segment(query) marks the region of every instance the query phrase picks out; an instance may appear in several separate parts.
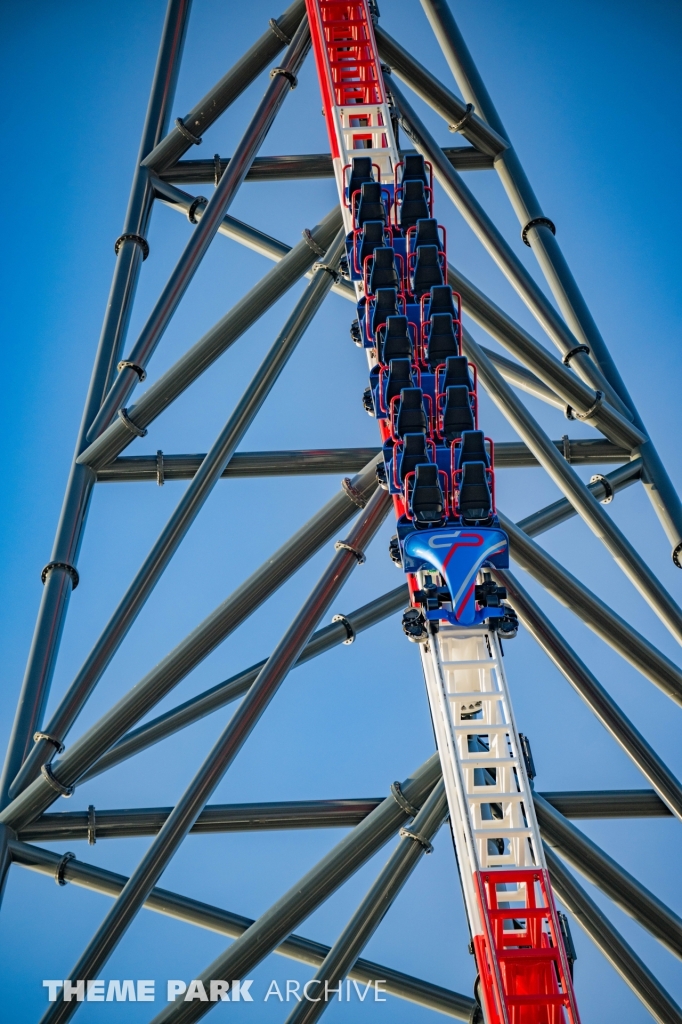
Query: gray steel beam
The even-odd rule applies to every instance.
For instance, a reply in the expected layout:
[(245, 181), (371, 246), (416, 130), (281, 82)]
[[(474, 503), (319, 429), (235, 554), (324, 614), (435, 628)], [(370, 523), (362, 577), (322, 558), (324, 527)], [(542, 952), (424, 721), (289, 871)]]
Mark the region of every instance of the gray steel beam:
[[(342, 448), (263, 452), (235, 452), (222, 474), (223, 478), (329, 474), (356, 471), (381, 452), (381, 448)], [(121, 456), (97, 472), (97, 482), (131, 482), (148, 481), (161, 482), (192, 479), (205, 459), (205, 454), (166, 454), (161, 452), (156, 455)], [(567, 450), (571, 464), (583, 465), (627, 462), (626, 466), (607, 477), (614, 492), (634, 481), (641, 470), (641, 462), (637, 459), (627, 464), (629, 453), (605, 440), (567, 440)], [(495, 446), (496, 469), (534, 467), (540, 465), (526, 444), (515, 442), (498, 442)], [(555, 504), (568, 511), (551, 525), (575, 514), (573, 508), (564, 498)], [(599, 501), (607, 495), (604, 486), (599, 482), (588, 485)], [(565, 448), (563, 440), (554, 440), (553, 444), (563, 454)]]
[[(246, 177), (246, 182), (334, 178), (332, 155), (326, 153), (262, 156), (256, 157)], [(158, 174), (163, 181), (179, 184), (215, 184), (216, 177), (223, 174), (230, 162), (230, 157), (222, 158), (218, 157), (211, 160), (189, 160), (181, 161)], [(443, 152), (455, 168), (462, 171), (493, 169), (493, 158), (470, 146), (444, 147)], [(401, 150), (402, 157), (416, 151), (412, 150)]]
[(586, 878), (600, 889), (627, 914), (648, 931), (674, 955), (682, 960), (682, 920), (661, 901), (572, 824), (539, 794), (534, 793), (534, 802), (543, 840), (558, 851), (564, 858)]
[(584, 383), (567, 367), (538, 342), (452, 265), (448, 263), (448, 283), (461, 297), (464, 311), (493, 338), (509, 351), (565, 403), (565, 413), (570, 418), (576, 418), (601, 431), (613, 441), (626, 447), (629, 451), (641, 442), (641, 433), (633, 429), (631, 424), (609, 406), (599, 401), (599, 395)]
[(520, 364), (505, 357), (494, 351), (482, 346), (488, 357), (506, 380), (527, 393), (565, 412), (566, 404), (562, 398), (539, 379), (536, 375)]
[(0, 905), (1, 905), (8, 878), (10, 868), (12, 861), (12, 855), (10, 846), (10, 842), (15, 839), (15, 833), (5, 825), (0, 825)]
[(305, 0), (295, 0), (278, 19), (270, 19), (268, 29), (222, 78), (185, 117), (176, 120), (176, 125), (167, 136), (158, 142), (152, 152), (147, 155), (144, 165), (156, 171), (164, 170), (174, 163), (195, 144), (200, 144), (202, 135), (266, 68), (282, 49), (289, 43), (305, 14)]
[[(554, 228), (545, 216), (450, 10), (445, 0), (422, 0), (422, 3), (453, 74), (466, 100), (472, 104), (479, 114), (506, 142), (508, 146), (496, 157), (495, 166), (522, 227), (522, 237), (532, 249), (568, 326), (580, 344), (586, 344), (594, 361), (626, 407), (632, 411), (635, 425), (646, 435), (647, 431), (556, 240)], [(645, 464), (644, 486), (672, 546), (674, 564), (680, 566), (679, 554), (682, 550), (682, 504), (651, 440), (647, 440), (638, 450)]]
[[(377, 978), (386, 980), (386, 993), (458, 1019), (468, 1020), (474, 1001), (460, 994), (365, 959), (358, 959), (348, 976), (364, 984)], [(154, 888), (145, 904), (146, 909), (207, 929), (230, 938), (238, 938), (255, 923), (252, 919), (191, 899), (161, 888)], [(73, 858), (67, 861), (62, 867), (63, 880), (88, 890), (116, 897), (128, 879), (124, 876)], [(27, 869), (53, 878), (62, 859), (60, 855), (22, 842), (12, 841), (10, 846), (13, 862)], [(293, 960), (318, 967), (329, 953), (331, 947), (292, 933), (273, 952)]]
[[(495, 570), (494, 576), (507, 588), (509, 599), (520, 619), (540, 646), (605, 728), (620, 746), (671, 810), (682, 820), (682, 787), (679, 781), (623, 712), (618, 705), (569, 645), (509, 570)], [(676, 695), (677, 703), (682, 704), (682, 688)]]
[(682, 686), (682, 670), (605, 604), (582, 583), (574, 577), (516, 525), (498, 510), (501, 525), (509, 537), (511, 555), (515, 562), (538, 580), (549, 593), (580, 618), (588, 627), (669, 697), (677, 702)]
[(558, 896), (605, 957), (659, 1024), (682, 1024), (682, 1011), (671, 997), (575, 879), (550, 847), (544, 844), (544, 850), (554, 893)]
[[(116, 263), (74, 455), (74, 460), (87, 448), (86, 435), (107, 391), (124, 343), (142, 261), (147, 250), (146, 235), (153, 202), (153, 191), (140, 162), (153, 148), (166, 129), (175, 90), (191, 0), (169, 0), (122, 234), (116, 244)], [(53, 674), (70, 596), (78, 578), (76, 566), (95, 477), (87, 467), (74, 461), (71, 469), (48, 569), (44, 574), (44, 588), (0, 784), (0, 807), (7, 803), (7, 790), (29, 749), (35, 729), (40, 726)]]
[[(127, 733), (102, 756), (83, 776), (83, 781), (95, 776), (242, 696), (255, 680), (266, 659), (195, 696), (136, 729)], [(409, 600), (407, 585), (403, 584), (396, 589), (316, 632), (303, 650), (296, 664), (301, 664), (339, 644), (347, 644), (350, 638), (404, 607)]]
[(464, 330), (464, 349), (476, 364), (479, 378), (492, 400), (526, 443), (551, 478), (595, 535), (604, 545), (620, 568), (677, 640), (682, 644), (682, 611), (661, 584), (650, 568), (616, 525), (570, 465), (558, 452), (545, 433), (468, 332)]
[(673, 817), (672, 812), (653, 790), (631, 790), (559, 791), (544, 792), (540, 794), (545, 800), (553, 806), (565, 817), (572, 819), (650, 817)]
[[(448, 196), (549, 337), (565, 356), (576, 348), (576, 339), (545, 295), (455, 170), (443, 154), (436, 141), (417, 116), (401, 89), (391, 80), (387, 85), (401, 113), (401, 122), (421, 153), (432, 163), (435, 175)], [(602, 391), (612, 406), (629, 419), (632, 415), (596, 365), (584, 352), (580, 351), (571, 357), (571, 365), (583, 380), (597, 390)], [(640, 442), (647, 436), (640, 434)]]
[[(375, 458), (360, 474), (344, 482), (341, 490), (314, 516), (182, 641), (110, 710), (81, 736), (51, 768), (52, 776), (59, 780), (56, 786), (71, 788), (105, 752), (146, 714), (263, 602), (334, 535), (368, 499), (377, 487)], [(0, 814), (0, 820), (16, 828), (26, 825), (53, 803), (58, 795), (54, 781), (41, 775)]]
[[(317, 624), (356, 566), (365, 560), (364, 552), (384, 520), (392, 504), (390, 494), (379, 488), (358, 516), (345, 541), (337, 541), (335, 555), (251, 687), (140, 862), (71, 973), (71, 980), (95, 977), (107, 962), (199, 815), (201, 811), (266, 710), (306, 644)], [(44, 1024), (57, 1024), (70, 1018), (76, 1008), (71, 1002), (54, 1003), (43, 1016)]]
[(467, 106), (422, 65), (395, 40), (379, 26), (375, 24), (375, 34), (381, 59), (429, 105), (446, 120), (451, 131), (457, 131), (475, 147), (491, 158), (504, 149), (507, 144), (505, 140), (481, 118), (475, 112), (467, 110)]
[[(275, 261), (279, 261), (291, 251), (291, 247), (275, 239), (263, 232), (231, 216), (226, 214), (219, 225), (218, 232)], [(155, 196), (165, 205), (192, 218), (193, 223), (199, 222), (209, 201), (203, 197), (196, 197), (179, 189), (153, 175)], [(357, 300), (354, 288), (350, 281), (340, 278), (333, 283), (333, 291), (355, 304)], [(308, 271), (305, 276), (310, 278), (313, 271)]]
[[(616, 493), (632, 484), (639, 479), (642, 471), (642, 459), (638, 457), (618, 469), (604, 476), (598, 475), (586, 486), (598, 501), (611, 501)], [(559, 500), (521, 520), (517, 525), (530, 536), (535, 536), (571, 518), (577, 514), (575, 509), (566, 498)]]
[(14, 796), (39, 774), (41, 766), (54, 752), (54, 739), (62, 744), (93, 690), (101, 678), (222, 474), (235, 451), (330, 290), (332, 277), (345, 250), (345, 233), (342, 228), (328, 251), (328, 270), (320, 266), (298, 300), (271, 348), (252, 379), (138, 572), (49, 721), (44, 731), (52, 740), (38, 739), (10, 788), (10, 795)]
[(300, 24), (283, 59), (281, 73), (274, 74), (245, 132), (236, 148), (229, 168), (219, 181), (170, 276), (126, 360), (119, 364), (119, 374), (111, 386), (88, 432), (88, 439), (92, 441), (108, 426), (118, 410), (122, 409), (146, 371), (146, 367), (202, 261), (217, 231), (287, 95), (295, 85), (298, 73), (311, 45), (309, 25), (306, 17)]
[[(167, 371), (145, 391), (137, 403), (128, 409), (128, 417), (139, 431), (143, 431), (198, 377), (237, 340), (310, 269), (319, 256), (318, 250), (326, 251), (342, 224), (341, 210), (337, 205), (324, 220), (305, 237), (241, 299)], [(106, 465), (129, 445), (137, 436), (118, 418), (80, 457), (80, 462), (96, 470)]]
[(313, 1024), (329, 1006), (329, 992), (342, 992), (343, 982), (362, 951), (369, 941), (424, 854), (432, 851), (431, 842), (447, 816), (448, 810), (444, 783), (442, 779), (435, 787), (415, 817), (409, 829), (402, 829), (398, 843), (385, 865), (336, 941), (324, 961), (308, 984), (309, 989), (316, 984), (312, 1000), (303, 1000), (296, 1004), (286, 1019), (286, 1024)]
[[(190, 830), (194, 834), (208, 834), (231, 832), (319, 828), (344, 828), (356, 826), (381, 803), (382, 798), (296, 801), (265, 803), (209, 805), (204, 808)], [(170, 807), (100, 810), (93, 807), (85, 811), (55, 813), (44, 815), (19, 833), (18, 838), (24, 842), (41, 841), (54, 842), (76, 840), (95, 840), (157, 835), (174, 809)]]
[[(404, 825), (409, 815), (391, 794), (357, 827), (343, 839), (202, 973), (201, 979), (228, 979), (246, 977), (250, 971), (270, 953), (307, 917), (349, 878)], [(413, 806), (420, 807), (441, 776), (439, 757), (435, 753), (412, 777), (401, 784), (402, 793)], [(170, 1003), (154, 1020), (154, 1024), (183, 1023), (198, 1019), (206, 1011), (193, 1003)]]

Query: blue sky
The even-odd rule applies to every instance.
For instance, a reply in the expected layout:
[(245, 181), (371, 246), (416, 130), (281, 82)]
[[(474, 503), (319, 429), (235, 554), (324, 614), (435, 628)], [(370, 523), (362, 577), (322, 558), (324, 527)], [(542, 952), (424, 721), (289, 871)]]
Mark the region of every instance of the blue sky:
[[(160, 0), (50, 3), (3, 4), (2, 70), (5, 117), (4, 375), (5, 497), (2, 506), (1, 737), (8, 736), (40, 596), (40, 568), (47, 563), (110, 281), (164, 13)], [(679, 75), (682, 13), (675, 2), (459, 1), (452, 7), (521, 159), (675, 483), (682, 485), (678, 453), (680, 350)], [(214, 803), (381, 795), (429, 756), (433, 745), (417, 652), (404, 641), (396, 617), (292, 673), (212, 799)], [(215, 490), (74, 729), (74, 737), (96, 719), (336, 491), (337, 477), (223, 481)], [(316, 318), (241, 447), (250, 450), (377, 444), (376, 426), (361, 409), (365, 362), (347, 338), (352, 306), (332, 295)], [(187, 485), (100, 484), (93, 502), (49, 707), (68, 685)], [(519, 727), (532, 738), (540, 790), (637, 787), (645, 782), (524, 632), (508, 649), (507, 669)], [(107, 910), (108, 899), (14, 868), (0, 919), (2, 994), (16, 1024), (37, 1020), (45, 1005), (42, 978), (65, 977)], [(249, 916), (259, 915), (342, 836), (332, 831), (190, 836), (163, 876), (163, 886)], [(450, 840), (443, 831), (366, 950), (367, 957), (468, 993), (474, 977)], [(294, 288), (130, 448), (128, 452), (206, 452), (300, 293)], [(177, 799), (231, 712), (228, 708), (86, 785), (52, 810), (170, 805)], [(681, 775), (680, 710), (530, 580), (529, 588), (673, 770)], [(220, 236), (213, 244), (149, 367), (152, 382), (270, 268), (269, 261)], [(195, 0), (172, 117), (185, 114), (259, 34), (278, 9), (260, 0), (245, 5)], [(144, 911), (103, 971), (104, 978), (186, 978), (196, 975), (224, 948), (225, 939)], [(158, 710), (169, 707), (268, 655), (331, 555), (325, 549), (188, 677)], [(675, 643), (581, 522), (573, 520), (541, 538), (543, 545), (673, 659), (680, 660)], [(679, 822), (652, 820), (577, 823), (671, 907), (682, 913), (682, 891), (673, 860), (679, 845)], [(244, 185), (230, 212), (292, 245), (337, 202), (332, 181)], [(619, 1019), (645, 1024), (649, 1016), (576, 925), (576, 986), (584, 1024)], [(441, 192), (436, 211), (448, 229), (450, 258), (538, 339), (542, 332)], [(328, 148), (311, 58), (263, 146), (263, 153), (320, 152)], [(158, 206), (128, 338), (134, 340), (192, 229), (185, 218)], [(672, 567), (667, 542), (639, 485), (620, 494), (608, 509), (677, 600), (682, 600), (682, 575)], [(452, 78), (417, 2), (382, 0), (382, 24), (452, 88)], [(388, 854), (386, 848), (298, 930), (318, 940), (333, 942)], [(386, 555), (387, 525), (332, 609), (347, 612), (398, 584), (400, 578)], [(540, 470), (499, 472), (498, 501), (517, 520), (559, 496)], [(648, 934), (596, 894), (611, 918), (679, 1002), (682, 988), (678, 964)], [(465, 177), (533, 274), (539, 275), (494, 171)], [(198, 157), (230, 154), (265, 87), (261, 78), (207, 134)], [(114, 870), (130, 873), (149, 843), (144, 839), (52, 845)], [(429, 1021), (432, 1013), (392, 999), (385, 1004), (330, 1006), (329, 1020)], [(87, 1004), (78, 1013), (82, 1022), (150, 1020), (152, 1007), (129, 1005), (123, 1010)], [(252, 973), (261, 996), (270, 978), (308, 978), (305, 967), (273, 956)], [(284, 1021), (286, 1010), (270, 1003), (216, 1009), (214, 1017)], [(481, 420), (493, 438), (510, 441), (514, 434), (484, 396)], [(554, 438), (569, 429), (559, 413), (530, 399), (529, 405)], [(422, 110), (443, 145), (453, 143), (441, 121)], [(570, 424), (571, 437), (593, 436), (588, 428)]]

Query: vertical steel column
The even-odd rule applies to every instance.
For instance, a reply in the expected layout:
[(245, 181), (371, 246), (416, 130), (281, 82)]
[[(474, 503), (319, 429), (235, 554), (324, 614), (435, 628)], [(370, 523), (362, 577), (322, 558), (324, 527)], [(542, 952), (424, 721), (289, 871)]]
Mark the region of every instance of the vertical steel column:
[[(62, 743), (91, 693), (113, 658), (159, 579), (221, 476), (226, 466), (319, 308), (330, 291), (339, 261), (345, 249), (345, 234), (342, 228), (328, 252), (328, 264), (321, 265), (298, 300), (271, 348), (184, 494), (156, 542), (46, 727), (46, 733)], [(39, 738), (10, 788), (10, 796), (14, 796), (40, 773), (40, 768), (54, 753), (54, 745)]]
[[(523, 240), (532, 248), (565, 320), (580, 344), (586, 344), (594, 360), (607, 380), (633, 414), (636, 426), (646, 435), (646, 430), (625, 385), (556, 240), (552, 222), (545, 216), (452, 14), (445, 0), (420, 0), (446, 59), (465, 99), (474, 105), (477, 112), (507, 143), (507, 148), (496, 155), (495, 166), (521, 225)], [(651, 440), (646, 440), (637, 451), (644, 461), (644, 486), (665, 531), (673, 547), (673, 560), (679, 568), (682, 549), (682, 503)]]
[(662, 986), (597, 906), (577, 882), (552, 849), (545, 842), (544, 847), (545, 857), (554, 891), (606, 958), (659, 1024), (682, 1024), (682, 1011), (669, 994)]
[(408, 828), (401, 829), (401, 837), (396, 848), (307, 987), (317, 985), (314, 996), (298, 1003), (287, 1018), (286, 1024), (313, 1024), (330, 1004), (329, 992), (343, 994), (343, 982), (363, 949), (369, 941), (424, 854), (432, 851), (431, 842), (448, 813), (444, 782), (440, 779)]
[(10, 846), (10, 842), (16, 838), (14, 833), (7, 825), (0, 824), (0, 905), (1, 905), (12, 859)]
[(145, 238), (153, 203), (153, 192), (147, 171), (139, 165), (165, 133), (174, 95), (190, 9), (191, 0), (169, 0), (122, 234), (116, 243), (116, 264), (72, 465), (50, 561), (43, 573), (44, 589), (0, 785), (0, 807), (7, 803), (7, 790), (28, 751), (34, 730), (40, 725), (53, 674), (70, 596), (78, 581), (76, 565), (95, 476), (89, 468), (74, 461), (87, 448), (86, 435), (107, 391), (125, 339), (141, 264), (149, 249)]
[[(71, 980), (96, 977), (124, 934), (230, 765), (241, 749), (302, 651), (320, 619), (355, 567), (365, 560), (364, 549), (371, 541), (392, 505), (389, 493), (379, 488), (359, 515), (346, 540), (337, 542), (333, 559), (270, 657), (235, 713), (124, 888), (71, 974)], [(71, 1002), (56, 1002), (43, 1015), (43, 1024), (57, 1024), (70, 1018), (77, 1005)]]
[(194, 276), (243, 180), (246, 175), (289, 91), (296, 86), (298, 73), (310, 47), (310, 31), (305, 18), (299, 26), (285, 56), (282, 67), (273, 69), (272, 80), (234, 152), (228, 168), (221, 178), (171, 275), (161, 293), (127, 359), (119, 365), (119, 375), (108, 392), (88, 433), (91, 442), (107, 427), (118, 410), (122, 408), (136, 385), (142, 378), (145, 368)]

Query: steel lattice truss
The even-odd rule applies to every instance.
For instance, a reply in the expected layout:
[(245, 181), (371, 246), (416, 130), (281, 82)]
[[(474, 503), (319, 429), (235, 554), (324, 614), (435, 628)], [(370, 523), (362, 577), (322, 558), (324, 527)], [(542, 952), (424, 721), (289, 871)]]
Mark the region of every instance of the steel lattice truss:
[[(143, 905), (235, 939), (203, 975), (205, 979), (243, 978), (274, 950), (317, 967), (316, 978), (386, 979), (386, 992), (458, 1019), (476, 1019), (473, 999), (360, 957), (366, 944), (427, 845), (400, 839), (383, 871), (332, 948), (294, 934), (299, 925), (427, 804), (441, 776), (437, 754), (381, 800), (356, 799), (264, 805), (209, 805), (209, 799), (291, 667), (331, 649), (405, 607), (405, 585), (324, 626), (319, 624), (388, 510), (376, 474), (380, 449), (239, 453), (236, 449), (329, 290), (356, 302), (352, 284), (338, 272), (343, 245), (341, 213), (336, 207), (292, 248), (229, 216), (227, 210), (243, 180), (332, 177), (330, 156), (257, 156), (310, 48), (304, 0), (296, 0), (191, 111), (168, 128), (191, 0), (169, 0), (143, 134), (103, 327), (52, 557), (43, 571), (42, 601), (4, 770), (0, 835), (3, 881), (12, 863), (115, 897), (110, 910), (71, 974), (71, 980), (96, 978)], [(501, 515), (515, 561), (671, 700), (682, 705), (682, 671), (539, 546), (533, 538), (575, 515), (580, 515), (676, 639), (682, 643), (682, 612), (603, 507), (620, 489), (641, 481), (679, 564), (682, 557), (682, 506), (558, 246), (554, 226), (542, 210), (445, 1), (421, 1), (464, 100), (459, 98), (382, 29), (374, 10), (376, 38), (404, 148), (413, 146), (433, 164), (436, 180), (559, 351), (555, 356), (449, 264), (448, 281), (462, 297), (464, 313), (514, 358), (484, 348), (465, 330), (465, 349), (485, 390), (522, 440), (497, 446), (498, 467), (542, 466), (564, 498), (515, 524)], [(648, 781), (649, 790), (534, 794), (552, 882), (557, 896), (658, 1022), (682, 1022), (682, 1012), (566, 867), (570, 863), (678, 957), (682, 956), (682, 921), (574, 826), (571, 817), (682, 815), (682, 786), (511, 572), (498, 572), (520, 621)], [(72, 727), (213, 488), (222, 477), (285, 474), (347, 473), (337, 494), (117, 703), (74, 740)], [(97, 481), (189, 479), (190, 484), (82, 667), (48, 721), (44, 714), (71, 592), (78, 586), (78, 555), (89, 504)], [(155, 886), (188, 832), (333, 826), (354, 826), (320, 863), (255, 922)], [(281, 297), (304, 277), (310, 278), (265, 360), (206, 456), (125, 455), (126, 448)], [(81, 781), (95, 776), (241, 697), (242, 701), (174, 809), (47, 811)], [(136, 387), (212, 240), (220, 232), (275, 261), (274, 267), (135, 401)], [(310, 558), (337, 539), (328, 568), (270, 657), (161, 715), (139, 724), (171, 690)], [(126, 338), (136, 283), (149, 250), (146, 235), (156, 200), (188, 216), (195, 229), (138, 338)], [(559, 309), (554, 307), (466, 186), (459, 172), (495, 168)], [(156, 836), (129, 879), (35, 844), (58, 840)], [(266, 91), (231, 158), (184, 159), (223, 112), (262, 74)], [(595, 428), (594, 440), (550, 440), (518, 395), (521, 390)], [(420, 120), (405, 85), (427, 103), (467, 144), (443, 149)], [(154, 1021), (191, 1021), (205, 1015), (216, 1003), (170, 1003)], [(51, 1002), (43, 1021), (66, 1021), (80, 1006), (75, 999)], [(584, 484), (573, 466), (617, 462), (617, 469)], [(326, 1003), (297, 1007), (288, 1020), (316, 1020)], [(186, 191), (187, 186), (215, 184), (210, 200)]]

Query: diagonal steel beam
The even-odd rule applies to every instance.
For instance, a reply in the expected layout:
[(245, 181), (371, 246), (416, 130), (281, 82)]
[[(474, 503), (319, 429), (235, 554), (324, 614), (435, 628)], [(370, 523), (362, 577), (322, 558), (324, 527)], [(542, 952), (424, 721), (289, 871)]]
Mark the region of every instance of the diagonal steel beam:
[[(475, 1002), (468, 997), (365, 959), (358, 959), (348, 976), (366, 984), (378, 978), (386, 980), (386, 993), (454, 1018), (467, 1020)], [(146, 908), (168, 917), (198, 926), (230, 938), (238, 938), (254, 924), (254, 920), (160, 888), (154, 888), (145, 904)], [(124, 876), (73, 858), (62, 864), (62, 879), (85, 889), (116, 897), (128, 879)], [(9, 846), (13, 862), (25, 868), (54, 878), (62, 859), (61, 855), (22, 842), (10, 841)], [(282, 956), (317, 967), (329, 953), (331, 947), (292, 933), (272, 951)]]
[(146, 374), (146, 368), (218, 230), (223, 219), (286, 97), (296, 83), (299, 71), (311, 45), (310, 32), (306, 17), (300, 24), (285, 55), (281, 69), (275, 69), (265, 93), (236, 149), (229, 168), (218, 183), (205, 209), (126, 360), (119, 364), (119, 373), (103, 401), (87, 436), (91, 442), (106, 428), (119, 410), (124, 421), (127, 414), (123, 408), (135, 387)]
[[(639, 479), (642, 471), (642, 460), (638, 457), (606, 475), (597, 474), (587, 486), (590, 491), (599, 502), (610, 502), (618, 491), (630, 486)], [(521, 520), (517, 526), (530, 536), (535, 536), (577, 515), (575, 508), (566, 498), (557, 501)]]
[[(349, 878), (392, 837), (410, 815), (392, 794), (271, 907), (238, 939), (203, 972), (201, 979), (229, 979), (245, 976), (270, 953), (307, 917)], [(401, 784), (400, 788), (409, 803), (418, 808), (441, 778), (439, 757), (435, 753), (412, 777)], [(199, 1019), (208, 1008), (184, 1002), (171, 1004), (154, 1018), (153, 1024), (182, 1024)]]
[[(212, 687), (126, 734), (101, 757), (83, 777), (83, 781), (95, 776), (240, 697), (248, 690), (265, 663), (265, 659), (227, 680)], [(403, 608), (409, 600), (409, 592), (405, 584), (396, 589), (316, 632), (305, 647), (296, 663), (301, 664), (340, 644), (348, 644), (358, 633)]]
[(554, 891), (609, 962), (659, 1024), (682, 1024), (682, 1011), (672, 998), (575, 879), (550, 847), (545, 842), (544, 851)]
[(510, 552), (515, 562), (541, 583), (548, 592), (580, 618), (583, 622), (643, 675), (675, 701), (679, 701), (679, 695), (682, 691), (682, 670), (605, 604), (583, 584), (573, 576), (515, 524), (498, 510), (500, 522), (510, 541)]
[[(317, 227), (308, 232), (301, 241), (216, 324), (167, 371), (145, 391), (137, 403), (128, 409), (128, 418), (135, 424), (137, 431), (143, 431), (198, 377), (237, 340), (312, 267), (321, 252), (326, 251), (342, 224), (341, 210), (337, 205)], [(106, 465), (129, 445), (137, 436), (119, 418), (92, 444), (80, 455), (80, 463), (96, 470)]]
[[(445, 0), (422, 0), (422, 4), (450, 68), (466, 100), (470, 102), (484, 121), (490, 125), (505, 141), (508, 146), (496, 157), (495, 166), (522, 228), (522, 238), (532, 249), (568, 326), (580, 344), (586, 345), (604, 377), (633, 415), (635, 425), (646, 435), (646, 429), (558, 244), (553, 223), (545, 216), (452, 14)], [(682, 550), (682, 503), (650, 438), (638, 450), (645, 464), (644, 486), (672, 546), (674, 563), (680, 568), (679, 554)]]
[(329, 1006), (329, 992), (342, 992), (343, 982), (362, 951), (369, 941), (424, 854), (432, 852), (431, 842), (448, 814), (447, 799), (442, 778), (424, 803), (408, 829), (401, 829), (399, 842), (384, 867), (309, 983), (308, 988), (316, 985), (314, 998), (296, 1003), (285, 1024), (313, 1024)]
[(618, 864), (538, 794), (533, 793), (534, 803), (544, 842), (556, 849), (569, 864), (600, 889), (626, 913), (648, 931), (675, 956), (682, 959), (682, 920), (661, 901)]
[[(540, 646), (603, 725), (645, 777), (668, 807), (682, 820), (682, 787), (679, 781), (623, 712), (615, 701), (581, 660), (509, 570), (496, 570), (494, 574), (508, 589), (509, 598), (520, 619)], [(682, 690), (677, 695), (678, 703), (682, 703)]]
[(145, 166), (158, 172), (169, 167), (194, 145), (202, 143), (201, 136), (267, 67), (285, 45), (289, 45), (305, 13), (305, 0), (295, 0), (278, 19), (270, 19), (268, 29), (222, 78), (184, 118), (178, 118), (174, 127), (166, 137), (159, 141), (145, 159)]
[(477, 366), (478, 376), (492, 400), (533, 452), (540, 463), (592, 531), (604, 545), (620, 568), (677, 640), (682, 644), (682, 612), (645, 562), (616, 525), (570, 465), (558, 452), (547, 436), (469, 333), (464, 330), (464, 348)]
[(50, 719), (45, 731), (51, 738), (38, 740), (10, 788), (10, 796), (14, 796), (39, 774), (41, 767), (54, 752), (54, 739), (62, 744), (93, 690), (101, 678), (222, 474), (228, 463), (330, 290), (334, 274), (345, 248), (345, 234), (342, 228), (330, 248), (325, 267), (320, 266), (294, 307), (268, 353), (232, 413), (106, 626)]
[[(140, 162), (156, 144), (166, 128), (174, 95), (190, 7), (190, 0), (169, 0), (122, 234), (116, 243), (116, 264), (74, 455), (75, 461), (87, 446), (86, 435), (105, 395), (124, 343), (141, 265), (147, 251), (146, 235), (154, 196), (146, 171), (140, 168)], [(78, 579), (76, 566), (95, 477), (88, 467), (73, 461), (50, 561), (43, 572), (44, 588), (0, 785), (0, 807), (7, 803), (7, 790), (29, 749), (35, 729), (40, 726), (51, 683), (70, 597)]]
[(110, 710), (81, 736), (51, 768), (51, 772), (37, 779), (0, 814), (0, 819), (16, 829), (30, 822), (55, 801), (61, 788), (68, 791), (112, 744), (118, 740), (146, 714), (265, 600), (330, 539), (366, 502), (377, 486), (376, 467), (378, 459), (374, 459), (353, 480), (345, 480), (340, 491), (314, 516), (182, 641)]

